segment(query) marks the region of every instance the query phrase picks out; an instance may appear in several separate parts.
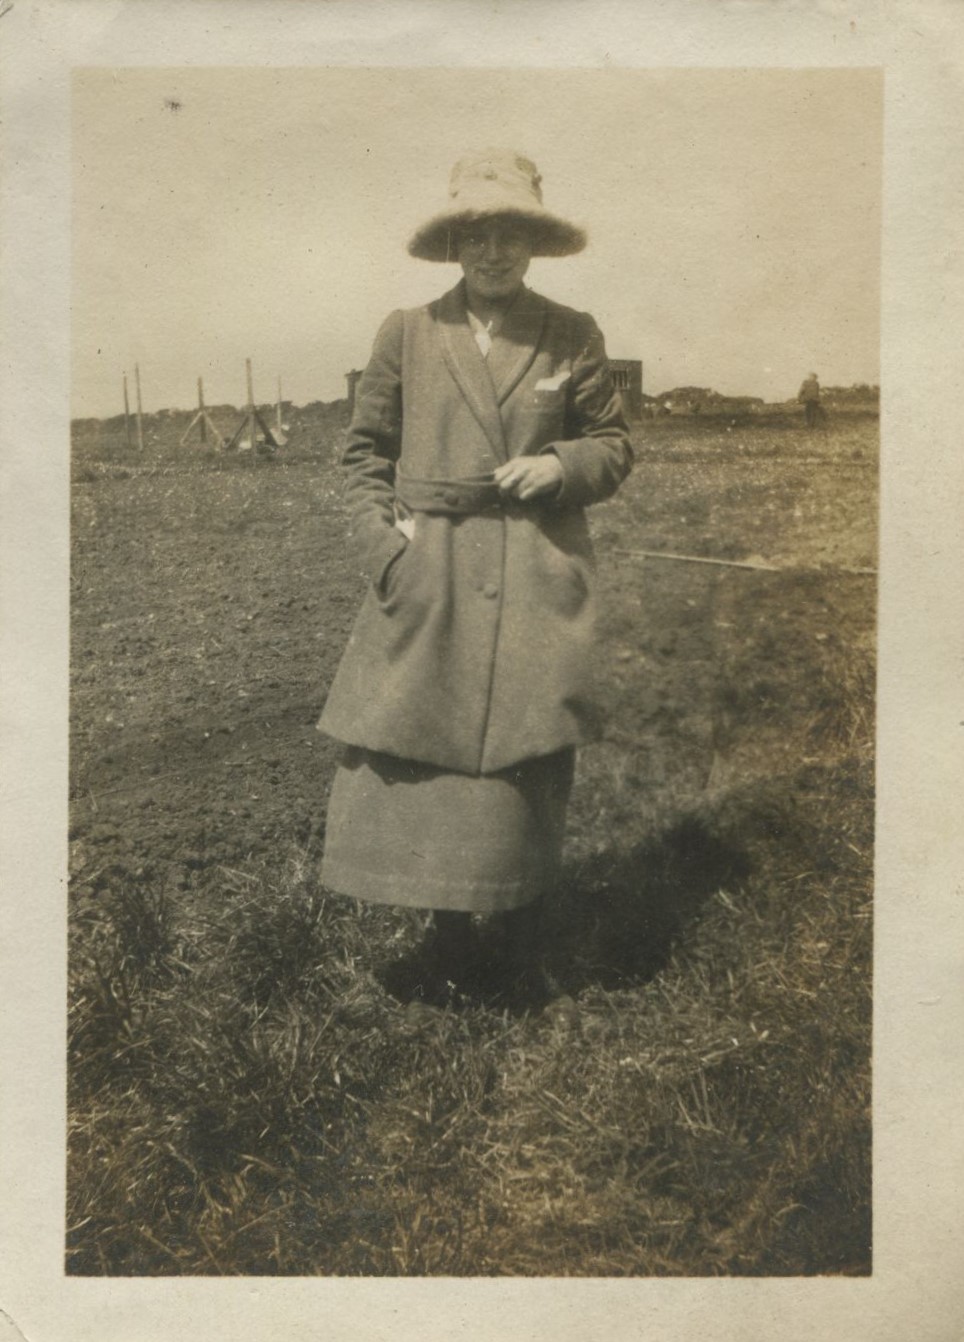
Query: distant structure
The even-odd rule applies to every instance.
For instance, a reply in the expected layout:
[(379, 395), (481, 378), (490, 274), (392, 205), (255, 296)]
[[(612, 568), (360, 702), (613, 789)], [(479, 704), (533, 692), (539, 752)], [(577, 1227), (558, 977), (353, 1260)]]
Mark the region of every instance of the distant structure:
[(345, 374), (347, 385), (347, 390), (348, 410), (349, 418), (353, 415), (355, 403), (356, 386), (358, 381), (362, 375), (362, 370), (352, 370)]
[(224, 440), (209, 414), (204, 402), (203, 379), (199, 376), (197, 380), (198, 396), (198, 410), (188, 426), (180, 440), (180, 446), (184, 446), (194, 428), (198, 426), (201, 445), (207, 445), (209, 432), (216, 447), (220, 449), (224, 447)]
[(726, 396), (712, 389), (693, 386), (685, 386), (661, 393), (653, 406), (647, 408), (652, 415), (690, 416), (695, 417), (705, 416), (745, 418), (763, 412), (765, 402), (760, 398), (744, 396)]
[(643, 414), (643, 397), (642, 388), (643, 366), (640, 360), (612, 359), (610, 363), (614, 384), (620, 395), (627, 418), (640, 419)]
[[(224, 445), (225, 451), (242, 450), (250, 450), (269, 454), (277, 449), (285, 446), (287, 440), (283, 431), (279, 428), (271, 429), (254, 401), (252, 366), (250, 358), (245, 360), (247, 391), (247, 406), (243, 416), (234, 432)], [(259, 439), (258, 434), (259, 427), (263, 436)], [(242, 436), (247, 428), (247, 439)]]

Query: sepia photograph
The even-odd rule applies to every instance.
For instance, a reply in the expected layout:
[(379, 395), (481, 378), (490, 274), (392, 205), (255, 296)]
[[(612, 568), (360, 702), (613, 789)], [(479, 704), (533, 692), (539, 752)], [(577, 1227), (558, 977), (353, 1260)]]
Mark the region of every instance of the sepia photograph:
[(960, 439), (964, 75), (954, 0), (642, 0), (445, 0), (140, 0), (0, 0), (0, 993), (0, 1338), (5, 1342), (314, 1342), (606, 1342), (642, 1338), (671, 1342), (942, 1342), (961, 1334), (962, 840), (964, 649)]
[(867, 1277), (873, 1270), (871, 1069), (883, 76), (876, 68), (88, 68), (71, 76), (69, 912), (66, 1273), (70, 1277)]

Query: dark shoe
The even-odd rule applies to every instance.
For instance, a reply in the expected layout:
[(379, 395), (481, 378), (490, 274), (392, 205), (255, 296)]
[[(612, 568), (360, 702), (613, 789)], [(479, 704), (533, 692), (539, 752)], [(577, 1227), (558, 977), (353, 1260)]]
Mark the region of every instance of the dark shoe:
[(384, 967), (377, 976), (386, 990), (401, 1003), (419, 1002), (432, 1006), (451, 1006), (468, 993), (473, 983), (475, 945), (469, 915), (444, 913), (436, 916), (433, 926), (420, 946)]
[(437, 997), (438, 986), (436, 973), (423, 945), (383, 966), (376, 973), (377, 979), (388, 993), (403, 1005)]
[(565, 990), (544, 963), (537, 961), (506, 977), (491, 999), (491, 1005), (507, 1010), (512, 1014), (539, 1013), (551, 1003), (565, 996)]
[(537, 1010), (561, 994), (562, 990), (546, 966), (542, 949), (542, 905), (538, 901), (497, 916), (489, 923), (482, 945), (480, 990), (485, 1000), (493, 1006), (516, 1011)]

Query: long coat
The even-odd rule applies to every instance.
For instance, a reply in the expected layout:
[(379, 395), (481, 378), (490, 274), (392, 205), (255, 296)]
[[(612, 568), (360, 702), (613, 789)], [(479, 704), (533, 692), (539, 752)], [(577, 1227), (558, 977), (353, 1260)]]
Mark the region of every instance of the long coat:
[[(356, 388), (356, 406), (344, 459), (354, 542), (371, 583), (331, 689), (318, 727), (346, 743), (464, 773), (485, 774), (580, 743), (598, 734), (593, 698), (593, 557), (584, 508), (613, 494), (632, 466), (632, 451), (599, 330), (592, 318), (523, 289), (509, 310), (486, 361), (468, 323), (463, 283), (431, 305), (390, 315), (378, 333), (370, 362)], [(549, 500), (480, 507), (477, 493), (494, 494), (492, 471), (513, 456), (555, 452), (563, 467), (562, 488)], [(412, 502), (415, 529), (409, 541), (396, 526), (396, 499)]]

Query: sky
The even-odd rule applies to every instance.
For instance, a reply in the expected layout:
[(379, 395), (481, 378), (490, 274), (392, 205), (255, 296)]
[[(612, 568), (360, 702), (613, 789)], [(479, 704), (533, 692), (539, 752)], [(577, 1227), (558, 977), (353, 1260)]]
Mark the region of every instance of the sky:
[(281, 378), (283, 396), (297, 404), (345, 396), (345, 372), (364, 366), (376, 329), (389, 311), (430, 301), (459, 280), (459, 267), (413, 260), (404, 245), (416, 226), (445, 206), (450, 168), (464, 152), (491, 145), (518, 149), (537, 162), (547, 207), (587, 227), (590, 246), (576, 258), (534, 260), (526, 280), (535, 290), (596, 316), (612, 357), (642, 359), (645, 392), (653, 394), (686, 384), (773, 400), (791, 397), (812, 369), (826, 386), (879, 381), (882, 80), (878, 69), (445, 70), (440, 69), (236, 68), (78, 69), (72, 97), (72, 414), (105, 417), (123, 410), (122, 378), (139, 364), (144, 410), (195, 405), (197, 376), (203, 376), (207, 404), (245, 401), (245, 358), (252, 358), (256, 399), (272, 402)]

